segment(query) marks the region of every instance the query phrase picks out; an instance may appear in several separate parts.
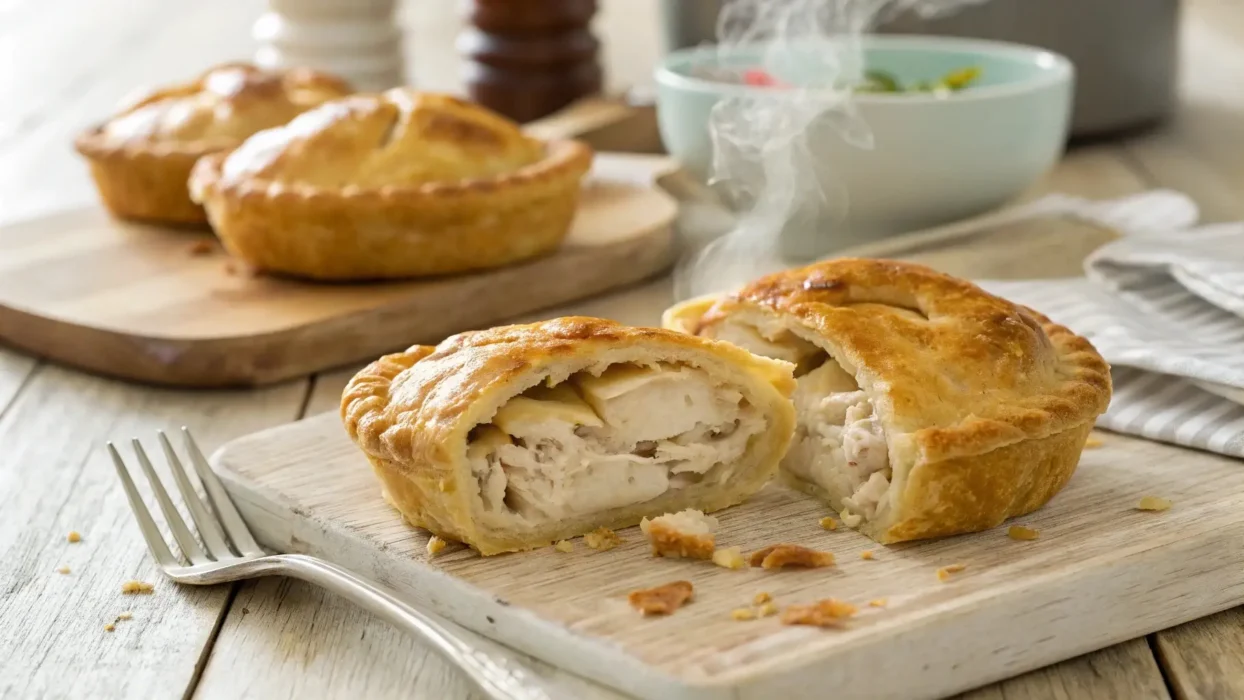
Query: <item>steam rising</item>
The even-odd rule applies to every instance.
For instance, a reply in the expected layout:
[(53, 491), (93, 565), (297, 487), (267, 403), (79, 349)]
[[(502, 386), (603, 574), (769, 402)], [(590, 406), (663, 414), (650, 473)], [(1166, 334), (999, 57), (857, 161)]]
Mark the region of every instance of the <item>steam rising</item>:
[(827, 164), (815, 164), (810, 138), (841, 137), (856, 148), (872, 149), (872, 133), (854, 109), (849, 88), (860, 81), (864, 70), (860, 36), (882, 21), (907, 10), (928, 18), (987, 0), (728, 0), (718, 19), (719, 65), (728, 66), (738, 50), (747, 47), (760, 50), (759, 61), (740, 68), (757, 68), (788, 83), (788, 87), (742, 89), (716, 103), (708, 126), (714, 150), (710, 182), (739, 213), (733, 228), (681, 262), (675, 276), (675, 295), (680, 299), (733, 289), (760, 275), (788, 266), (785, 260), (813, 258), (831, 232), (818, 229), (846, 214), (846, 193), (833, 181), (826, 181)]

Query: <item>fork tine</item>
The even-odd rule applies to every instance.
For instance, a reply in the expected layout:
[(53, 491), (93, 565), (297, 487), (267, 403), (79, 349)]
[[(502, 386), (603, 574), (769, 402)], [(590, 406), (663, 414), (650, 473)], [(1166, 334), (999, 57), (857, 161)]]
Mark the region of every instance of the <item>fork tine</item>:
[(161, 567), (165, 568), (178, 565), (178, 562), (168, 547), (136, 488), (123, 461), (112, 442), (107, 442), (106, 445), (127, 496), (128, 501), (151, 553)]
[(185, 557), (193, 564), (210, 563), (169, 497), (144, 450), (139, 440), (136, 438), (131, 441), (141, 467), (149, 480), (153, 492), (173, 535)]
[(200, 480), (204, 486), (210, 501), (225, 529), (240, 554), (247, 556), (255, 555), (260, 556), (265, 554), (252, 537), (251, 533), (232, 502), (219, 478), (214, 473), (203, 454), (197, 445), (187, 427), (183, 426), (182, 430), (187, 450)]
[(157, 431), (165, 455), (174, 479), (209, 554), (217, 560), (234, 557), (233, 553), (226, 542), (219, 522), (210, 514), (190, 481), (184, 466), (173, 449), (164, 431)]

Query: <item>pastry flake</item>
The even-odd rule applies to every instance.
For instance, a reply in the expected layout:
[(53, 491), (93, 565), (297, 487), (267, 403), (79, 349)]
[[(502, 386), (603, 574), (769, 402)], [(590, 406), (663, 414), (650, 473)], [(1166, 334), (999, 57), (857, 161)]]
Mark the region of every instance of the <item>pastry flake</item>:
[(196, 166), (190, 179), (192, 197), (204, 205), (213, 227), (230, 253), (259, 270), (318, 280), (360, 280), (406, 278), (488, 269), (527, 260), (554, 251), (570, 231), (583, 181), (594, 155), (587, 145), (574, 140), (539, 141), (525, 134), (517, 124), (474, 104), (450, 96), (397, 88), (379, 94), (355, 95), (321, 105), (281, 127), (255, 135), (235, 149), (205, 157)]
[(766, 569), (775, 569), (787, 567), (819, 568), (834, 565), (834, 555), (829, 552), (813, 550), (799, 545), (787, 544), (777, 544), (765, 547), (752, 553), (749, 558), (749, 564), (753, 567), (760, 567)]
[(1136, 507), (1137, 510), (1146, 511), (1155, 511), (1157, 512), (1169, 510), (1173, 504), (1171, 500), (1160, 497), (1149, 495), (1141, 498)]
[(716, 518), (694, 509), (688, 509), (675, 513), (667, 513), (651, 520), (644, 518), (640, 524), (641, 530), (649, 540), (654, 556), (678, 558), (712, 559), (715, 548), (715, 540), (713, 532), (718, 524)]
[(1041, 507), (1068, 482), (1097, 416), (1105, 411), (1112, 393), (1108, 366), (1089, 342), (1031, 310), (992, 295), (970, 283), (916, 264), (887, 260), (836, 259), (759, 278), (732, 295), (693, 299), (665, 311), (665, 327), (736, 344), (755, 353), (795, 363), (798, 386), (793, 396), (798, 415), (796, 436), (783, 462), (781, 476), (789, 484), (819, 498), (838, 511), (843, 522), (884, 544), (985, 530)]
[(735, 570), (742, 569), (747, 565), (739, 547), (730, 547), (728, 548), (718, 549), (713, 552), (712, 561), (715, 565), (725, 568)]
[(678, 580), (654, 588), (633, 591), (628, 596), (628, 601), (631, 606), (646, 616), (655, 615), (667, 615), (672, 613), (693, 597), (693, 586), (689, 581)]
[(207, 154), (232, 149), (257, 132), (283, 125), (307, 109), (352, 92), (347, 82), (328, 74), (300, 67), (285, 71), (265, 70), (243, 62), (215, 66), (189, 82), (167, 86), (143, 95), (106, 121), (80, 134), (75, 141), (76, 150), (89, 161), (93, 178), (105, 206), (117, 217), (177, 224), (201, 224), (207, 221), (203, 208), (191, 200), (186, 182), (196, 161)]
[[(794, 416), (788, 396), (794, 385), (789, 364), (754, 356), (733, 346), (659, 329), (630, 327), (598, 319), (575, 317), (459, 334), (434, 347), (420, 346), (382, 358), (357, 373), (343, 392), (341, 412), (347, 432), (369, 460), (391, 502), (409, 520), (445, 538), (463, 542), (486, 555), (538, 548), (605, 528), (614, 530), (691, 507), (706, 514), (736, 504), (756, 491), (772, 476), (793, 432)], [(579, 388), (585, 377), (610, 379), (630, 373), (635, 366), (661, 370), (657, 377), (611, 395)], [(584, 398), (598, 420), (562, 406), (562, 386)], [(509, 434), (494, 421), (516, 397), (527, 406), (508, 423)]]
[(791, 625), (808, 625), (822, 627), (837, 627), (843, 625), (847, 619), (855, 615), (857, 611), (856, 606), (840, 600), (830, 598), (821, 600), (809, 605), (790, 605), (783, 611), (781, 619), (782, 624)]

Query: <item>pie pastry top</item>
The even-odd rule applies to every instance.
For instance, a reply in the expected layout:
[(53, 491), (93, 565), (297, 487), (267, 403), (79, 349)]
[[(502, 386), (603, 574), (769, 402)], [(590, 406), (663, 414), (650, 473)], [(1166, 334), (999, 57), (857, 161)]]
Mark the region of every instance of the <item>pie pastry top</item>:
[(481, 107), (450, 96), (397, 88), (381, 94), (357, 95), (322, 105), (284, 126), (256, 134), (234, 150), (204, 158), (191, 177), (192, 195), (206, 207), (214, 227), (230, 252), (262, 270), (319, 279), (359, 279), (409, 277), (494, 267), (526, 259), (555, 249), (569, 231), (582, 179), (593, 161), (590, 148), (575, 141), (542, 142), (525, 135), (517, 125)]
[(885, 543), (981, 530), (1041, 507), (1069, 480), (1096, 417), (1106, 410), (1112, 392), (1108, 366), (1088, 341), (1033, 311), (989, 294), (972, 284), (915, 264), (881, 260), (839, 259), (766, 276), (725, 297), (687, 301), (665, 312), (665, 326), (702, 336), (729, 340), (757, 353), (796, 362), (798, 386), (793, 396), (800, 419), (792, 448), (783, 462), (783, 477), (794, 485), (828, 501), (850, 525)]
[(192, 81), (155, 90), (132, 102), (109, 120), (80, 134), (75, 143), (77, 150), (91, 161), (93, 174), (106, 204), (121, 216), (169, 221), (205, 221), (202, 209), (190, 201), (185, 182), (195, 161), (205, 154), (237, 146), (256, 132), (284, 124), (308, 109), (351, 92), (349, 85), (334, 76), (306, 69), (273, 72), (238, 62), (214, 67)]
[(434, 347), (420, 346), (381, 358), (358, 373), (343, 391), (341, 413), (348, 433), (371, 462), (389, 501), (411, 522), (445, 538), (464, 541), (485, 555), (542, 546), (601, 528), (621, 528), (688, 507), (711, 512), (739, 502), (759, 489), (774, 474), (794, 428), (794, 412), (788, 397), (794, 386), (791, 364), (751, 355), (732, 345), (653, 328), (633, 328), (598, 319), (574, 317), (459, 334)]

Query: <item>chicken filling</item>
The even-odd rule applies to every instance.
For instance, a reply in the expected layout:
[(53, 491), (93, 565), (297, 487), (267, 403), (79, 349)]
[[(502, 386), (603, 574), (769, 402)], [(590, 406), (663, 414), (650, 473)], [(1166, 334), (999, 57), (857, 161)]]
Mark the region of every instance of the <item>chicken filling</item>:
[(795, 476), (822, 487), (834, 502), (843, 504), (840, 514), (847, 525), (854, 527), (865, 521), (877, 519), (890, 507), (888, 495), (892, 474), (884, 430), (871, 402), (852, 376), (817, 346), (781, 327), (763, 328), (726, 321), (714, 328), (714, 337), (740, 346), (754, 353), (796, 363), (797, 387), (793, 396), (798, 418), (795, 436), (781, 467)]
[(475, 426), (466, 452), (474, 476), (478, 481), (484, 512), (505, 519), (516, 517), (530, 524), (608, 510), (656, 499), (671, 490), (726, 479), (746, 450), (750, 439), (764, 430), (765, 420), (736, 389), (714, 383), (704, 371), (692, 367), (663, 364), (648, 366), (619, 363), (596, 375), (584, 371), (553, 387), (540, 385), (506, 402), (487, 424)]

